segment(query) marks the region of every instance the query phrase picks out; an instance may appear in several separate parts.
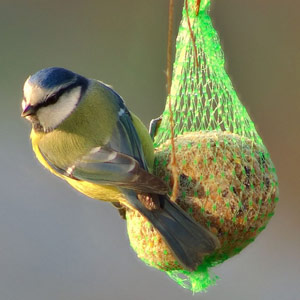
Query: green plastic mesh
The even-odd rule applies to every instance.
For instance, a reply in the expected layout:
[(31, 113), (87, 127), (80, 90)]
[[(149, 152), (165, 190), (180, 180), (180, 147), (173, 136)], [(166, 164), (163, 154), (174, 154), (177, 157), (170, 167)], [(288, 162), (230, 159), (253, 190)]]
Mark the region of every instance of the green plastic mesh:
[[(175, 148), (179, 186), (179, 196), (176, 202), (197, 221), (217, 235), (222, 246), (212, 254), (205, 257), (195, 272), (188, 272), (182, 268), (151, 224), (135, 211), (127, 211), (128, 233), (131, 245), (141, 259), (149, 265), (164, 271), (181, 286), (195, 292), (203, 291), (216, 282), (217, 276), (211, 274), (209, 269), (238, 253), (251, 242), (264, 228), (272, 215), (278, 199), (278, 184), (275, 169), (269, 154), (245, 108), (240, 101), (225, 70), (225, 62), (218, 35), (213, 27), (209, 14), (210, 0), (201, 0), (199, 15), (195, 13), (196, 0), (188, 0), (188, 16), (184, 6), (182, 18), (176, 43), (176, 54), (173, 70), (171, 96), (167, 101), (161, 122), (154, 140), (156, 151), (155, 174), (165, 180), (171, 195), (174, 181), (171, 165), (171, 135), (169, 101), (171, 101), (174, 122)], [(194, 42), (189, 28), (188, 19), (194, 36)]]
[[(244, 136), (259, 144), (263, 142), (257, 133), (256, 129), (245, 108), (240, 102), (229, 77), (226, 72), (224, 56), (218, 35), (213, 26), (209, 14), (210, 0), (202, 0), (198, 16), (195, 15), (195, 0), (188, 0), (189, 14), (190, 23), (195, 37), (195, 43), (197, 51), (199, 66), (196, 65), (194, 48), (188, 25), (187, 15), (184, 7), (183, 14), (176, 43), (176, 57), (173, 68), (173, 73), (171, 93), (172, 109), (174, 116), (175, 127), (174, 132), (175, 136), (188, 131), (211, 130), (224, 130)], [(156, 147), (171, 138), (169, 116), (170, 114), (167, 102), (163, 115), (163, 119), (158, 132), (155, 138), (155, 145)]]

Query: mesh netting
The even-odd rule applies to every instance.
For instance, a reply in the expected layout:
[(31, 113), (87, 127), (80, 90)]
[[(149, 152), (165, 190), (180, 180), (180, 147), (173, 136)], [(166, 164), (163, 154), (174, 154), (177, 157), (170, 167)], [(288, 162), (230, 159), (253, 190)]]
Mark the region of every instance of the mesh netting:
[(211, 0), (201, 0), (199, 15), (195, 13), (196, 0), (187, 0), (188, 13), (185, 7), (176, 43), (176, 56), (173, 68), (171, 95), (167, 102), (161, 123), (154, 141), (156, 149), (155, 173), (165, 181), (171, 194), (174, 182), (171, 159), (171, 136), (169, 102), (171, 101), (174, 124), (176, 163), (179, 185), (177, 203), (197, 221), (210, 230), (220, 239), (221, 247), (212, 254), (207, 256), (196, 271), (190, 272), (183, 269), (173, 256), (171, 251), (158, 233), (147, 220), (136, 211), (128, 210), (127, 215), (128, 232), (131, 245), (141, 259), (149, 265), (167, 272), (169, 276), (182, 286), (196, 292), (204, 290), (215, 283), (217, 276), (209, 274), (209, 268), (238, 253), (253, 240), (264, 229), (274, 210), (278, 197), (278, 185), (275, 169), (269, 154), (257, 132), (245, 108), (239, 100), (225, 69), (224, 57), (218, 36), (212, 25), (208, 12)]
[[(175, 136), (188, 131), (211, 130), (224, 130), (238, 134), (249, 138), (257, 143), (262, 143), (261, 139), (257, 133), (255, 127), (246, 110), (239, 100), (230, 79), (225, 70), (225, 62), (218, 35), (212, 25), (208, 12), (210, 5), (210, 0), (202, 0), (199, 14), (195, 17), (195, 0), (188, 1), (190, 23), (195, 39), (194, 45), (189, 28), (187, 14), (184, 7), (183, 14), (176, 43), (176, 57), (173, 69), (173, 75), (171, 93), (172, 108), (175, 126), (174, 131)], [(155, 139), (155, 146), (159, 145), (171, 138), (169, 116), (170, 114), (167, 103), (163, 115), (163, 119)], [(197, 63), (194, 55), (197, 54)], [(195, 54), (194, 46), (197, 50)]]

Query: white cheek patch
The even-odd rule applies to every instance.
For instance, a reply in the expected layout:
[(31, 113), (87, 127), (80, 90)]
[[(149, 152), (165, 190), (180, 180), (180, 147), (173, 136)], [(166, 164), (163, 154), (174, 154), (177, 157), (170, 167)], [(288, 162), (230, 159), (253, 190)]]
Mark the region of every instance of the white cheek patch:
[(56, 103), (48, 106), (42, 107), (38, 110), (37, 115), (40, 123), (43, 127), (45, 131), (48, 131), (55, 128), (67, 118), (72, 112), (76, 107), (79, 100), (81, 91), (81, 87), (76, 87), (67, 93), (62, 95)]

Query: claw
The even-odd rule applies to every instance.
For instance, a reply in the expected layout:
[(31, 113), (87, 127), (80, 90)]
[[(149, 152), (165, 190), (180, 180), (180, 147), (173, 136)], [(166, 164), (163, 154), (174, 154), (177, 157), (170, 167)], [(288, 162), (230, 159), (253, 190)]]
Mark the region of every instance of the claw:
[(152, 119), (149, 126), (149, 133), (153, 141), (156, 134), (162, 119), (162, 116), (159, 117), (155, 119)]
[(112, 202), (112, 205), (117, 208), (118, 211), (121, 218), (125, 220), (126, 220), (126, 208), (118, 202)]

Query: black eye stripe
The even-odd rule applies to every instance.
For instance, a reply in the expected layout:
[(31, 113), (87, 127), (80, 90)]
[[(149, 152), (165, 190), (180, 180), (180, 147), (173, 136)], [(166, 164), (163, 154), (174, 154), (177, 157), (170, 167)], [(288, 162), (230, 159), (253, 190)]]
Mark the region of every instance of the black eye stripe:
[(46, 101), (44, 103), (48, 105), (50, 105), (56, 103), (58, 101), (59, 97), (58, 93), (56, 93), (52, 95), (48, 97), (47, 97)]
[(47, 97), (45, 101), (40, 103), (36, 105), (36, 109), (38, 109), (42, 107), (47, 107), (47, 106), (55, 104), (58, 101), (62, 94), (63, 94), (68, 90), (70, 90), (75, 87), (79, 85), (77, 84), (72, 84), (56, 92), (56, 93), (51, 95)]
[(44, 101), (40, 103), (35, 106), (36, 112), (39, 108), (43, 107), (47, 107), (47, 106), (55, 104), (60, 98), (62, 95), (68, 91), (71, 91), (73, 88), (81, 86), (81, 93), (80, 98), (85, 90), (86, 90), (88, 83), (87, 79), (86, 79), (83, 77), (79, 77), (78, 80), (68, 86), (65, 87), (59, 90), (55, 93), (51, 95), (47, 96), (48, 97)]

